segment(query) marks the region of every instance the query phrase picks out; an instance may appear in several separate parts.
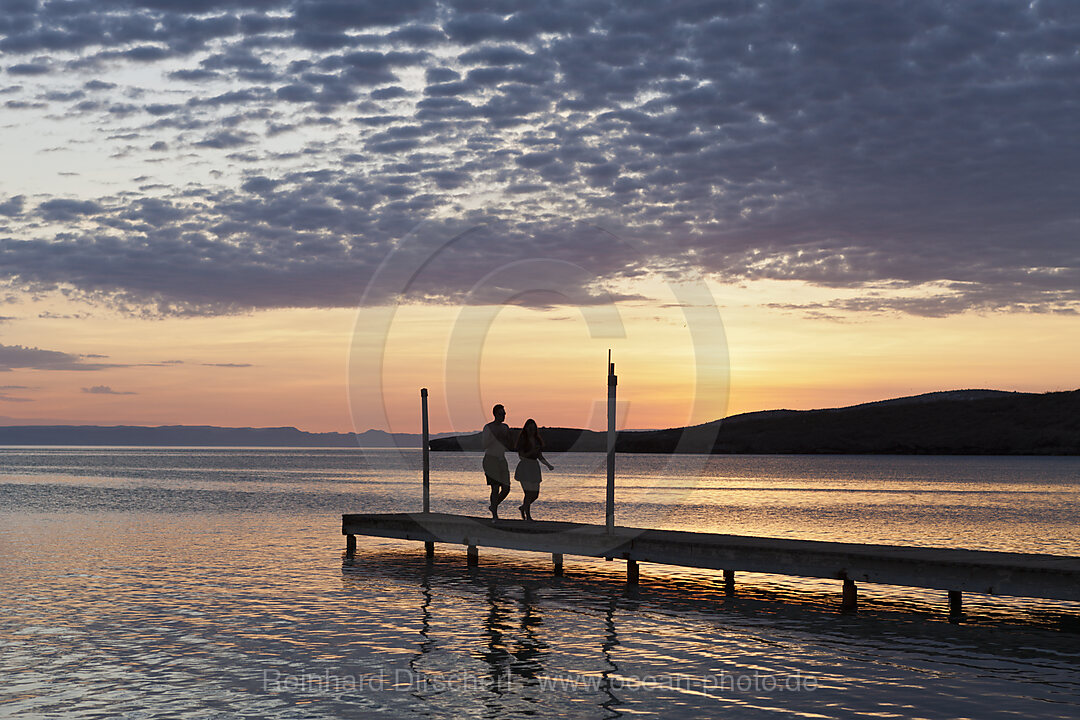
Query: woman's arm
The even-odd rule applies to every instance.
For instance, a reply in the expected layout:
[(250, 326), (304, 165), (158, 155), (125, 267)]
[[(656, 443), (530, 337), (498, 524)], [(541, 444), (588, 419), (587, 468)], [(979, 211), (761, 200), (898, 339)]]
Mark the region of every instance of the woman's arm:
[(547, 460), (544, 456), (542, 452), (537, 452), (537, 459), (543, 464), (550, 470), (554, 470), (554, 467)]

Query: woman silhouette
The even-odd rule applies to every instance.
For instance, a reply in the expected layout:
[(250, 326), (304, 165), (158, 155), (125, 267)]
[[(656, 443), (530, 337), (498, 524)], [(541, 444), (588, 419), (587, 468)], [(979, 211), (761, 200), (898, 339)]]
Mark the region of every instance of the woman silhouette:
[(515, 479), (521, 484), (524, 494), (524, 500), (520, 510), (522, 519), (531, 520), (531, 505), (538, 497), (541, 480), (540, 462), (544, 464), (551, 471), (553, 467), (542, 454), (543, 444), (536, 422), (530, 418), (525, 422), (517, 440), (516, 447), (520, 460), (515, 470)]

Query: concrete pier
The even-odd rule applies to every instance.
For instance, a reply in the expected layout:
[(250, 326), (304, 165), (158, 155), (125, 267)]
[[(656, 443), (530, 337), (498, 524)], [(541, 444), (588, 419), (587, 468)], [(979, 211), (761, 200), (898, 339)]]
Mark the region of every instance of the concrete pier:
[(399, 514), (345, 514), (342, 520), (342, 532), (347, 538), (347, 555), (356, 554), (355, 536), (360, 535), (467, 546), (469, 566), (478, 564), (478, 546), (550, 553), (558, 573), (562, 572), (564, 555), (623, 558), (627, 561), (627, 583), (639, 582), (638, 564), (644, 562), (724, 571), (725, 593), (734, 593), (734, 573), (741, 571), (843, 580), (842, 610), (854, 611), (858, 604), (856, 582), (869, 582), (948, 591), (950, 615), (960, 615), (962, 592), (1080, 601), (1080, 557), (769, 538), (651, 529), (541, 521), (502, 520), (436, 513), (403, 513)]

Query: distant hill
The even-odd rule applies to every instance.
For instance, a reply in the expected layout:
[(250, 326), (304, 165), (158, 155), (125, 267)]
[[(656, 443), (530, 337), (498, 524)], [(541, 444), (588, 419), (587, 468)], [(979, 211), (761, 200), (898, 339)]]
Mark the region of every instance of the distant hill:
[(0, 445), (47, 445), (134, 446), (273, 447), (421, 447), (420, 435), (371, 430), (361, 433), (310, 433), (291, 427), (263, 428), (233, 428), (209, 426), (91, 426), (58, 425), (54, 426), (14, 426), (0, 427)]
[[(1080, 455), (1080, 391), (1038, 394), (980, 390), (964, 390), (924, 394), (839, 408), (806, 411), (780, 410), (747, 413), (693, 427), (659, 430), (618, 432), (618, 452), (667, 453), (675, 452), (714, 453), (993, 454)], [(99, 426), (53, 425), (49, 426), (0, 426), (0, 445), (50, 446), (63, 445), (116, 446), (271, 447), (420, 447), (420, 435), (369, 430), (363, 433), (309, 433), (293, 427), (261, 428), (232, 428), (209, 426)], [(569, 428), (543, 428), (545, 443), (552, 452), (606, 450), (605, 433)], [(429, 445), (433, 450), (481, 450), (480, 435), (436, 435)]]
[[(665, 453), (684, 452), (728, 454), (819, 454), (1068, 455), (1080, 454), (1080, 390), (1040, 394), (979, 390), (963, 390), (931, 393), (840, 408), (804, 411), (778, 410), (743, 414), (697, 426), (653, 431), (625, 431), (618, 433), (616, 448), (619, 452)], [(553, 452), (606, 450), (605, 433), (569, 428), (543, 428), (544, 443)], [(482, 449), (479, 434), (433, 439), (430, 448), (445, 451)]]

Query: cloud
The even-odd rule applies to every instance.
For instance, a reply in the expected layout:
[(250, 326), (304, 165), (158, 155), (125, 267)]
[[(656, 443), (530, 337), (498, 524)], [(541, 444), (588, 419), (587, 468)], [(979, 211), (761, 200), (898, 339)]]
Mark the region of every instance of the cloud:
[[(86, 313), (57, 313), (50, 311), (43, 311), (38, 313), (37, 317), (40, 319), (59, 319), (63, 320), (80, 319), (87, 317)], [(92, 356), (84, 355), (81, 357), (106, 357), (104, 356)]]
[(101, 395), (134, 395), (138, 393), (127, 391), (117, 391), (106, 385), (96, 385), (98, 386), (84, 387), (81, 389), (83, 393)]
[(167, 48), (158, 46), (147, 45), (133, 47), (123, 51), (121, 55), (126, 58), (140, 62), (153, 62), (168, 57), (171, 53)]
[(253, 367), (253, 365), (249, 363), (202, 363), (203, 366), (215, 367), (230, 368), (242, 368)]
[(85, 357), (57, 351), (40, 349), (35, 347), (27, 347), (20, 345), (0, 345), (0, 372), (4, 372), (19, 369), (28, 369), (62, 371), (95, 371), (113, 367), (120, 367), (122, 365), (85, 362)]
[(43, 219), (49, 221), (70, 221), (86, 215), (93, 215), (102, 212), (102, 207), (94, 201), (83, 201), (72, 199), (54, 199), (41, 203), (38, 207), (38, 212)]
[[(630, 7), (615, 2), (514, 4), (408, 0), (390, 3), (335, 0), (193, 2), (104, 0), (99, 3), (8, 3), (0, 27), (6, 73), (25, 85), (6, 94), (11, 113), (68, 115), (82, 128), (100, 128), (104, 145), (162, 169), (153, 192), (130, 185), (68, 199), (21, 195), (0, 201), (0, 275), (21, 288), (54, 289), (137, 313), (223, 313), (270, 307), (339, 307), (357, 304), (382, 261), (419, 227), (438, 233), (479, 227), (426, 264), (403, 296), (413, 302), (480, 302), (474, 285), (492, 273), (540, 255), (586, 269), (571, 297), (599, 303), (596, 277), (614, 284), (649, 274), (672, 280), (700, 272), (723, 284), (785, 279), (837, 290), (844, 298), (812, 311), (842, 315), (887, 312), (939, 316), (968, 311), (1071, 312), (1080, 308), (1080, 215), (1075, 198), (1080, 152), (1075, 130), (1080, 10), (1063, 2), (910, 3), (666, 1)], [(128, 84), (151, 71), (161, 72), (161, 86)], [(605, 237), (597, 225), (629, 240)]]
[(8, 391), (14, 390), (19, 391), (26, 391), (36, 389), (29, 386), (21, 385), (0, 385), (0, 402), (10, 402), (14, 403), (33, 402), (34, 399), (16, 395), (11, 395)]
[(194, 145), (209, 148), (221, 149), (232, 148), (248, 144), (252, 142), (250, 133), (240, 133), (231, 131), (223, 130), (208, 136)]
[(45, 63), (19, 63), (7, 67), (7, 73), (11, 75), (22, 76), (33, 76), (47, 74), (51, 71), (51, 67)]
[(390, 27), (409, 22), (420, 21), (434, 15), (436, 4), (428, 0), (398, 0), (392, 3), (381, 2), (380, 0), (301, 0), (296, 5), (293, 20), (297, 28), (366, 29), (379, 26)]
[(446, 34), (437, 26), (412, 24), (399, 27), (387, 35), (391, 42), (420, 47), (425, 47), (442, 43), (446, 40)]

